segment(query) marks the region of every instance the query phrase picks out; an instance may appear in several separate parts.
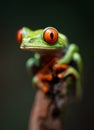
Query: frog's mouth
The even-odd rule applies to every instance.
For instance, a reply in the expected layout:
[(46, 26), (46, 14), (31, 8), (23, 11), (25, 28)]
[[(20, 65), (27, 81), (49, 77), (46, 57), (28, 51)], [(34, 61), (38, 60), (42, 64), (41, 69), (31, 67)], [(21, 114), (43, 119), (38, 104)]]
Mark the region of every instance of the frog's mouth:
[(43, 53), (49, 52), (47, 53), (52, 52), (59, 52), (59, 54), (62, 49), (60, 48), (54, 48), (44, 47), (46, 48), (42, 47), (31, 47), (27, 46), (29, 47), (25, 46), (21, 46), (20, 49), (24, 50), (28, 50), (41, 53), (45, 52)]

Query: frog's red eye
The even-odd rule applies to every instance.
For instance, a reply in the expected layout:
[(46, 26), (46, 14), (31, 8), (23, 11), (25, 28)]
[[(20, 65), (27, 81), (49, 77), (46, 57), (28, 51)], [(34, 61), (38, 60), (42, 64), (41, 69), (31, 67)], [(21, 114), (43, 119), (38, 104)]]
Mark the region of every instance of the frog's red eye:
[(45, 29), (43, 35), (44, 40), (48, 43), (52, 44), (56, 42), (58, 38), (58, 33), (56, 29), (51, 27), (49, 27)]
[(18, 43), (21, 43), (22, 41), (22, 29), (19, 29), (17, 32), (17, 39)]

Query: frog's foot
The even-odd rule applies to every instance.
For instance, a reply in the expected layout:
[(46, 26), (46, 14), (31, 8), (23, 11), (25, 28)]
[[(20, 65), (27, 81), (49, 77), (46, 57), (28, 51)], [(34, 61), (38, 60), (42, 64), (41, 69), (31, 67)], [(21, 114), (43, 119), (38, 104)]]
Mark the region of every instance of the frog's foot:
[(58, 71), (62, 70), (66, 70), (69, 66), (66, 64), (56, 64), (53, 66), (53, 70)]
[(52, 80), (53, 77), (52, 72), (48, 69), (44, 69), (44, 68), (40, 70), (39, 71), (35, 77), (33, 78), (33, 82), (36, 87), (37, 88), (41, 89), (44, 93), (47, 93), (48, 92), (50, 88), (48, 83), (47, 82)]
[(55, 64), (53, 67), (54, 72), (55, 71), (58, 78), (62, 78), (64, 74), (64, 73), (69, 67), (69, 65), (65, 64)]
[(62, 73), (57, 74), (57, 77), (61, 79), (62, 77), (63, 79), (64, 73), (65, 72), (60, 72)]
[(32, 79), (33, 85), (34, 83), (35, 88), (40, 89), (46, 94), (49, 90), (49, 88), (48, 84), (40, 80), (38, 76), (37, 75)]
[(45, 81), (51, 81), (52, 79), (52, 74), (50, 72), (45, 74), (42, 74), (40, 71), (37, 76), (38, 76), (41, 81), (47, 80)]

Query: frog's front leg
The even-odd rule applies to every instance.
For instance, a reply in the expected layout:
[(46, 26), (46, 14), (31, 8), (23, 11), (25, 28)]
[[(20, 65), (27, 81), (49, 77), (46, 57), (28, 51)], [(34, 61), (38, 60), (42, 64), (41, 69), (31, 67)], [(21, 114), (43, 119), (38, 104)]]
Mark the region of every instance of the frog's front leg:
[(59, 61), (58, 59), (58, 64), (68, 64), (72, 61), (74, 61), (75, 62), (80, 73), (82, 72), (82, 61), (81, 57), (79, 53), (79, 49), (77, 45), (73, 44), (71, 44), (66, 50), (65, 54)]
[(33, 66), (33, 65), (38, 66), (39, 66), (40, 62), (39, 64), (40, 58), (40, 54), (36, 53), (35, 53), (33, 57), (29, 58), (26, 63), (26, 67), (29, 68)]
[(29, 58), (26, 63), (26, 67), (29, 74), (32, 76), (37, 72), (37, 69), (40, 65), (40, 55), (37, 53), (35, 53), (33, 57)]
[[(60, 71), (62, 72), (58, 73), (57, 77), (63, 79), (61, 78), (66, 78), (66, 84), (67, 82), (67, 77), (70, 76), (75, 78), (76, 83), (75, 88), (76, 92), (75, 93), (76, 97), (81, 97), (82, 90), (81, 87), (81, 81), (82, 67), (82, 61), (81, 56), (80, 56), (78, 47), (74, 44), (71, 44), (68, 48), (68, 50), (67, 48), (65, 54), (59, 61), (58, 59), (57, 64), (55, 64), (53, 68), (55, 69), (53, 70), (59, 71), (57, 70), (61, 69), (62, 66), (66, 66), (66, 67), (65, 71)], [(76, 65), (78, 67), (76, 67), (71, 64), (72, 60)]]

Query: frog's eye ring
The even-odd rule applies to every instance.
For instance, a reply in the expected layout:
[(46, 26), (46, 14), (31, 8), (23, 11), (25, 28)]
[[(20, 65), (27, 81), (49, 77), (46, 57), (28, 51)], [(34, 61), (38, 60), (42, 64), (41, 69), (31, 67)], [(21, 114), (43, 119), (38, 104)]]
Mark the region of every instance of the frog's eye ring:
[(51, 27), (46, 27), (48, 28), (44, 29), (43, 36), (44, 39), (47, 43), (52, 44), (56, 42), (58, 38), (58, 32), (55, 28)]
[(19, 29), (17, 32), (17, 39), (18, 43), (21, 43), (22, 41), (22, 29)]

